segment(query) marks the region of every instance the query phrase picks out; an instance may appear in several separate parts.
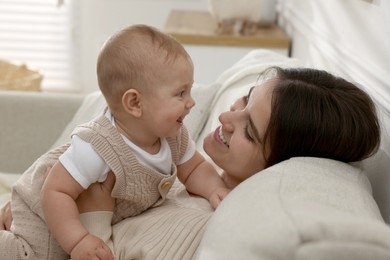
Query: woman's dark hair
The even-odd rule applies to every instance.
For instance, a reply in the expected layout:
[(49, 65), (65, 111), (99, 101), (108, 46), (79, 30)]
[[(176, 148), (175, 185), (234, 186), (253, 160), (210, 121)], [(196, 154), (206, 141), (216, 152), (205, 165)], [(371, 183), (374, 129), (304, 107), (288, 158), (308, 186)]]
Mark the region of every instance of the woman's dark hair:
[(350, 82), (321, 70), (304, 68), (292, 69), (283, 69), (279, 67), (272, 67), (266, 73), (270, 72), (274, 73), (275, 83), (272, 96), (270, 121), (264, 139), (269, 143), (270, 151), (267, 162), (267, 166), (271, 166), (277, 163), (290, 158), (300, 156), (318, 157), (338, 160), (344, 162), (358, 161), (368, 157), (377, 151), (380, 141), (380, 129), (375, 106), (369, 95)]

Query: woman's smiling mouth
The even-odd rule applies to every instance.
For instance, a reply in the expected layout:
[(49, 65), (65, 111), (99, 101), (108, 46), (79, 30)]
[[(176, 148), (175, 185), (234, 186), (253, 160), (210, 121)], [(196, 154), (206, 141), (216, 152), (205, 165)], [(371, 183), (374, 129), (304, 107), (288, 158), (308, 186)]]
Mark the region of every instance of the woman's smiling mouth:
[(222, 130), (222, 126), (220, 126), (215, 130), (214, 134), (214, 138), (219, 142), (227, 146), (228, 148), (229, 146), (223, 134)]

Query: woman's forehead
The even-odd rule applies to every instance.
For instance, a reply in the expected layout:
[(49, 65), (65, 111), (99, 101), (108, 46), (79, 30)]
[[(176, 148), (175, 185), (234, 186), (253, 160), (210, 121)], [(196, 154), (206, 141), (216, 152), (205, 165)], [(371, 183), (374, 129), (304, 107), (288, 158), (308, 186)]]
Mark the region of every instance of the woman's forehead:
[(276, 80), (272, 79), (274, 80), (268, 80), (259, 85), (253, 87), (249, 90), (248, 97), (248, 101), (251, 102), (256, 103), (259, 101), (256, 99), (266, 100), (271, 99), (272, 95), (273, 88), (275, 84)]

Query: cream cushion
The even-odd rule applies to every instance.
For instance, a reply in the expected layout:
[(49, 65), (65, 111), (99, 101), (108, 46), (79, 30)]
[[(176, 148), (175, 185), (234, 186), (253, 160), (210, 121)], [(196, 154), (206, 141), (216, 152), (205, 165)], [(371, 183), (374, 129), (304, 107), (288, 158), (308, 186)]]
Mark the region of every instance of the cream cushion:
[(307, 260), (312, 259), (320, 260), (325, 259), (365, 259), (390, 259), (390, 227), (384, 223), (376, 203), (372, 196), (371, 187), (366, 175), (362, 170), (351, 165), (327, 159), (303, 157), (297, 157), (283, 162), (258, 173), (242, 183), (228, 195), (215, 212), (208, 224), (202, 241), (198, 249), (198, 259), (247, 259)]

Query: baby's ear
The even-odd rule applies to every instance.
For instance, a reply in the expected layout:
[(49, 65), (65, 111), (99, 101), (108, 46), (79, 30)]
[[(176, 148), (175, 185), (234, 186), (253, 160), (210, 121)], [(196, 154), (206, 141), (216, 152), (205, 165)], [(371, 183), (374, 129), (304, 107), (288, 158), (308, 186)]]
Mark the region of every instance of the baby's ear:
[(141, 107), (140, 100), (141, 95), (140, 94), (137, 90), (133, 89), (129, 89), (123, 94), (122, 99), (122, 105), (125, 111), (135, 117), (139, 117), (142, 115), (142, 111)]

